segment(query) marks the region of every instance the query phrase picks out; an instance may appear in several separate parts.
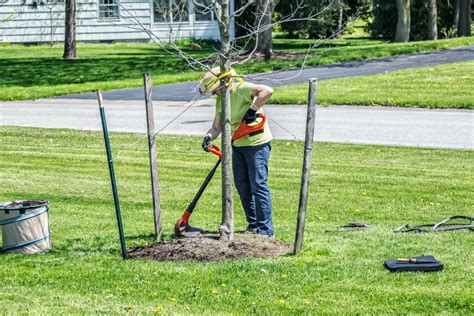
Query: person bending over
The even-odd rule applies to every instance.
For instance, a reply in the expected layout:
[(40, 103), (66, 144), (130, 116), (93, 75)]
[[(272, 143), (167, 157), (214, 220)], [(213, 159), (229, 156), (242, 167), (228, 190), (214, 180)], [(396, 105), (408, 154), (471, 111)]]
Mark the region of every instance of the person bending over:
[[(268, 182), (268, 162), (270, 157), (272, 136), (267, 121), (262, 129), (234, 141), (232, 148), (232, 157), (234, 180), (236, 188), (239, 194), (248, 224), (247, 231), (248, 232), (270, 237), (274, 235), (274, 230), (272, 220), (272, 200)], [(266, 104), (273, 94), (272, 87), (244, 82), (233, 82), (236, 75), (234, 70), (221, 76), (219, 66), (206, 73), (200, 82), (199, 91), (201, 95), (212, 94), (217, 96), (216, 109), (213, 123), (203, 140), (202, 147), (206, 152), (212, 145), (212, 141), (220, 135), (222, 127), (222, 107), (220, 85), (220, 77), (226, 77), (230, 86), (231, 114), (231, 131), (233, 135), (244, 119), (248, 125), (255, 122), (259, 113), (263, 113), (262, 107)]]

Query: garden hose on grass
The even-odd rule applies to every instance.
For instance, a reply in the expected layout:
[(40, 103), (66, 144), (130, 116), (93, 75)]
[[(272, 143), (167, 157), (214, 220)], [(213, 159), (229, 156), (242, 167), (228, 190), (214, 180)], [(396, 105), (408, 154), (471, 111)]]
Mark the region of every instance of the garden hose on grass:
[[(474, 217), (468, 216), (458, 215), (454, 216), (448, 217), (441, 221), (437, 223), (433, 224), (422, 224), (414, 226), (411, 226), (408, 224), (403, 225), (393, 230), (395, 233), (404, 232), (416, 232), (420, 233), (429, 232), (439, 232), (459, 230), (467, 229), (474, 232)], [(348, 224), (341, 226), (335, 228), (337, 229), (329, 230), (324, 231), (326, 232), (339, 232), (358, 231), (365, 230), (373, 228), (367, 224), (360, 222), (349, 222)], [(453, 222), (457, 220), (467, 220), (467, 223)]]
[[(416, 232), (420, 233), (429, 232), (440, 232), (467, 229), (474, 232), (474, 217), (468, 216), (463, 216), (459, 215), (457, 216), (453, 216), (445, 218), (444, 220), (435, 224), (423, 224), (412, 227), (408, 224), (398, 227), (393, 231), (397, 233), (402, 232)], [(451, 223), (455, 220), (468, 220), (470, 223)]]

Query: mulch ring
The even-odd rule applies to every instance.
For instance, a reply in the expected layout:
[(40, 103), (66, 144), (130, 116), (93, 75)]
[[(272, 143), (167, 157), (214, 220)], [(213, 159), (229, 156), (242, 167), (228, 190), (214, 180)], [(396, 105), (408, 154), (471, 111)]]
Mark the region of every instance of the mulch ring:
[(151, 259), (159, 261), (214, 261), (235, 260), (248, 258), (275, 257), (285, 255), (291, 251), (291, 245), (285, 242), (253, 234), (234, 234), (234, 239), (230, 241), (223, 241), (219, 239), (217, 234), (205, 234), (194, 238), (178, 238), (151, 245), (130, 249), (129, 258)]

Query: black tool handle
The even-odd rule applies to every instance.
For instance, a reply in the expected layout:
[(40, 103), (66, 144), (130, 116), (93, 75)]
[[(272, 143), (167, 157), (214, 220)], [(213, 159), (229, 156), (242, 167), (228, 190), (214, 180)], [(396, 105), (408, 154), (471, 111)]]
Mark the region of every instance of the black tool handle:
[(215, 173), (221, 162), (221, 159), (219, 159), (209, 173), (192, 201), (189, 205), (187, 209), (188, 213), (192, 213), (196, 205)]

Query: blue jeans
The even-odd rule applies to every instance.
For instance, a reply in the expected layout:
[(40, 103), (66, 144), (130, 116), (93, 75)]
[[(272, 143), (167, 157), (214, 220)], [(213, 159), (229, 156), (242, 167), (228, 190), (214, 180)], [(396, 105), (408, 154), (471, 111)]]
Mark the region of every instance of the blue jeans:
[(235, 185), (240, 197), (245, 212), (249, 230), (255, 229), (258, 234), (273, 236), (274, 232), (272, 221), (272, 202), (271, 195), (268, 184), (268, 162), (271, 150), (271, 142), (262, 145), (256, 146), (233, 147), (233, 169)]

